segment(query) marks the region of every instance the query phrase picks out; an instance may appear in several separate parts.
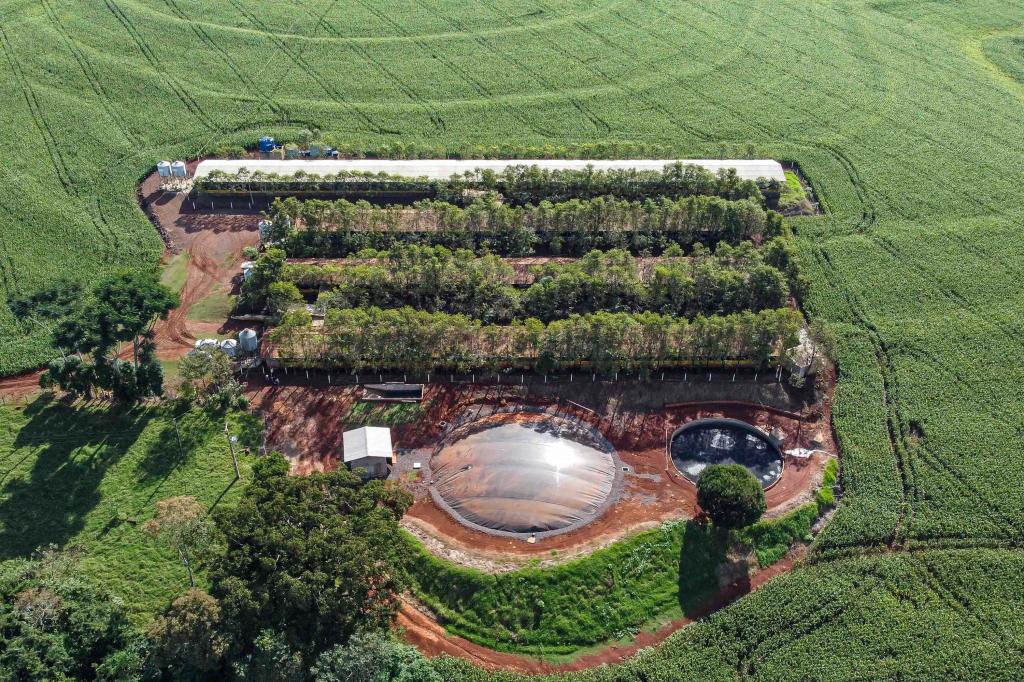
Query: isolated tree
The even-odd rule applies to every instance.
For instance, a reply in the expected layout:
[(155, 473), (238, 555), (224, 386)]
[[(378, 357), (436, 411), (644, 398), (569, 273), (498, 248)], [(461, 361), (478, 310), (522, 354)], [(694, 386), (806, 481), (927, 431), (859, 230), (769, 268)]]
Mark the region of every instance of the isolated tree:
[(415, 647), (397, 641), (384, 630), (354, 635), (347, 644), (337, 646), (321, 654), (311, 672), (314, 682), (441, 682), (441, 676)]
[(219, 669), (227, 648), (227, 638), (222, 634), (221, 608), (215, 599), (203, 590), (193, 588), (174, 600), (166, 612), (152, 623), (146, 632), (152, 645), (151, 662), (157, 669), (173, 671), (175, 680), (187, 680), (201, 678), (202, 674)]
[(196, 587), (190, 559), (197, 550), (205, 546), (207, 540), (209, 528), (202, 505), (192, 496), (180, 496), (162, 500), (156, 504), (156, 516), (143, 525), (143, 531), (177, 551), (187, 571), (191, 587)]
[(701, 508), (710, 518), (715, 526), (724, 530), (746, 527), (756, 522), (766, 510), (764, 491), (760, 483), (744, 466), (736, 464), (712, 465), (705, 468), (698, 479), (698, 503)]
[(397, 595), (404, 587), (397, 523), (411, 501), (409, 495), (397, 487), (377, 481), (364, 485), (360, 479), (346, 470), (295, 477), (288, 475), (289, 464), (282, 455), (275, 453), (255, 463), (252, 480), (236, 506), (220, 509), (214, 517), (222, 550), (212, 554), (208, 567), (212, 594), (220, 601), (237, 656), (251, 656), (260, 633), (268, 630), (279, 634), (288, 648), (301, 653), (307, 666), (327, 647), (344, 642), (357, 631), (389, 627), (397, 608)]
[(140, 345), (143, 335), (150, 330), (158, 318), (166, 318), (170, 310), (180, 303), (178, 296), (160, 282), (156, 273), (152, 271), (122, 271), (102, 280), (94, 290), (92, 299), (85, 309), (85, 315), (95, 331), (97, 349), (104, 352), (123, 342), (131, 341), (133, 345), (133, 360), (138, 365)]

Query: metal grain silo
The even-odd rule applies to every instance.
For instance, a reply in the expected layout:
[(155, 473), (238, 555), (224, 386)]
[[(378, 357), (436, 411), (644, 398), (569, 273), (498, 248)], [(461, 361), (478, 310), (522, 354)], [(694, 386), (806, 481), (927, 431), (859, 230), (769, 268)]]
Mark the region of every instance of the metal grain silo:
[(252, 328), (245, 328), (239, 335), (239, 345), (243, 353), (255, 353), (258, 348), (258, 335)]

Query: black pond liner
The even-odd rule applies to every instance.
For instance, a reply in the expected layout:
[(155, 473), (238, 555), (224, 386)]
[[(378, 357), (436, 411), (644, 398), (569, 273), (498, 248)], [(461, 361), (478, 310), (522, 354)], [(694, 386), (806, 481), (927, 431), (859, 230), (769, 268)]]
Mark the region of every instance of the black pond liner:
[(783, 469), (783, 455), (778, 446), (759, 429), (743, 421), (725, 418), (711, 418), (690, 422), (676, 429), (672, 434), (669, 447), (673, 463), (678, 471), (691, 482), (696, 483), (703, 469), (712, 464), (739, 464), (747, 468), (761, 484), (764, 489), (768, 489), (780, 479)]
[(621, 464), (613, 447), (602, 434), (586, 422), (561, 415), (520, 410), (520, 418), (514, 421), (496, 420), (492, 416), (463, 425), (449, 433), (431, 457), (432, 496), (437, 504), (465, 526), (495, 535), (525, 539), (532, 535), (539, 539), (578, 529), (603, 514), (617, 498), (622, 484)]

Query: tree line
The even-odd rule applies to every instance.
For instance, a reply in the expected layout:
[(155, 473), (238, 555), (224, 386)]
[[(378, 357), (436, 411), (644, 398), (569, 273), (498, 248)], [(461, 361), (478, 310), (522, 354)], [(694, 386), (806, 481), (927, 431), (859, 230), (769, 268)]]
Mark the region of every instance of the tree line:
[(292, 175), (282, 175), (243, 168), (234, 173), (216, 170), (194, 182), (200, 196), (245, 197), (254, 195), (355, 197), (379, 201), (394, 198), (404, 201), (435, 199), (461, 204), (475, 193), (491, 191), (501, 193), (507, 202), (519, 205), (547, 201), (558, 202), (576, 198), (586, 199), (601, 196), (612, 196), (629, 200), (642, 200), (659, 197), (716, 196), (731, 200), (750, 199), (764, 205), (765, 199), (761, 186), (777, 197), (780, 185), (772, 181), (759, 182), (739, 178), (734, 169), (722, 169), (715, 173), (696, 165), (670, 161), (660, 170), (612, 169), (542, 169), (535, 165), (510, 166), (499, 173), (488, 169), (477, 169), (443, 179), (417, 178), (377, 172), (343, 170), (329, 175), (308, 174), (301, 170)]
[(343, 257), (367, 248), (383, 250), (406, 242), (492, 252), (512, 257), (536, 253), (558, 255), (581, 255), (593, 249), (625, 248), (633, 252), (660, 252), (674, 244), (684, 246), (769, 239), (784, 233), (781, 216), (751, 199), (730, 200), (715, 196), (662, 197), (633, 200), (602, 196), (587, 199), (573, 198), (559, 202), (545, 201), (514, 206), (503, 202), (490, 192), (461, 207), (450, 202), (438, 200), (417, 201), (413, 206), (397, 205), (378, 206), (366, 201), (276, 199), (266, 215), (273, 225), (269, 241), (280, 242), (292, 257)]
[(688, 319), (650, 312), (637, 313), (605, 312), (573, 316), (546, 324), (533, 318), (502, 325), (484, 324), (467, 316), (405, 308), (389, 309), (372, 308), (328, 309), (322, 325), (314, 326), (310, 313), (302, 307), (287, 311), (270, 335), (280, 360), (289, 365), (310, 367), (421, 372), (434, 370), (469, 371), (513, 368), (546, 372), (573, 368), (607, 372), (705, 365), (715, 361), (734, 360), (753, 366), (767, 366), (784, 348), (795, 345), (804, 318), (797, 310), (785, 308)]
[(793, 246), (786, 238), (777, 238), (760, 248), (747, 241), (737, 246), (722, 243), (713, 251), (698, 245), (689, 258), (674, 257), (678, 249), (643, 273), (636, 258), (624, 250), (594, 251), (573, 262), (556, 262), (530, 267), (528, 273), (517, 273), (510, 264), (493, 255), (477, 257), (468, 250), (451, 251), (443, 247), (399, 246), (390, 251), (358, 254), (376, 258), (351, 264), (286, 264), (281, 278), (303, 289), (331, 287), (320, 295), (318, 304), (325, 309), (364, 307), (396, 308), (407, 305), (432, 312), (460, 313), (487, 323), (508, 322), (530, 316), (546, 322), (578, 314), (606, 311), (638, 312), (646, 310), (688, 318), (786, 306), (792, 293), (800, 294), (805, 285), (796, 265)]

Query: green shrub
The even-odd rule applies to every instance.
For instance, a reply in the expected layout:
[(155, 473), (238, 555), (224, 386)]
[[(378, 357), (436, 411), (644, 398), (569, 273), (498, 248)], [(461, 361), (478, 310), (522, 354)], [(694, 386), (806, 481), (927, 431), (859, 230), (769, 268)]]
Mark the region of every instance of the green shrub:
[(821, 488), (817, 491), (815, 499), (820, 515), (835, 505), (835, 496), (833, 488), (838, 479), (838, 459), (831, 459), (825, 467)]
[(711, 465), (704, 469), (697, 482), (698, 494), (697, 499), (700, 506), (716, 526), (722, 529), (729, 529), (746, 527), (757, 521), (767, 509), (763, 488), (746, 467), (738, 464), (727, 465)]

